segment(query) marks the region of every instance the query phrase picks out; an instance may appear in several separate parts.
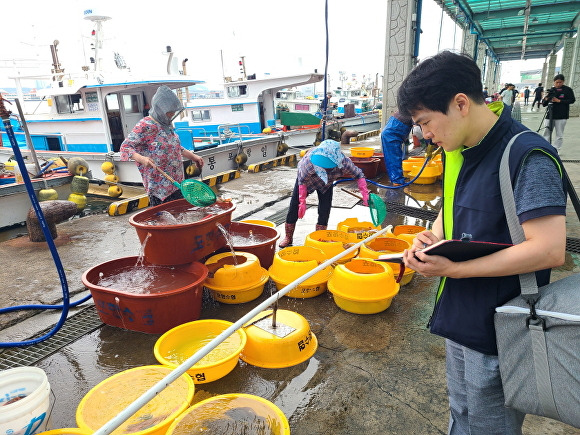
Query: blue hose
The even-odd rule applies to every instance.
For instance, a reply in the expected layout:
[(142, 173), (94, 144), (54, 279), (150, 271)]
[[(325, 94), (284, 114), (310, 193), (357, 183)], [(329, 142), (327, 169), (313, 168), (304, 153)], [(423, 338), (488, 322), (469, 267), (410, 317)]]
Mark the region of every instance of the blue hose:
[[(15, 347), (20, 347), (35, 344), (45, 340), (54, 335), (63, 325), (67, 317), (70, 305), (68, 286), (64, 269), (59, 256), (49, 228), (35, 193), (22, 156), (21, 152), (19, 148), (11, 125), (9, 119), (3, 118), (3, 123), (24, 180), (25, 186), (40, 224), (58, 272), (62, 288), (63, 296), (63, 305), (58, 307), (62, 309), (60, 319), (53, 329), (43, 336), (31, 340), (16, 342), (0, 342), (0, 348)], [(9, 307), (8, 310), (13, 311), (20, 309), (27, 309), (25, 305), (24, 307)], [(38, 308), (55, 307), (53, 306), (47, 306), (37, 305), (33, 306)]]
[[(424, 162), (420, 170), (415, 178), (407, 182), (397, 186), (390, 186), (381, 184), (372, 180), (366, 179), (366, 181), (379, 187), (389, 189), (397, 189), (402, 188), (408, 186), (417, 180), (420, 176), (430, 159), (430, 157), (427, 157)], [(333, 182), (333, 186), (339, 183), (349, 181), (353, 181), (353, 178), (349, 178), (345, 179), (340, 179)]]

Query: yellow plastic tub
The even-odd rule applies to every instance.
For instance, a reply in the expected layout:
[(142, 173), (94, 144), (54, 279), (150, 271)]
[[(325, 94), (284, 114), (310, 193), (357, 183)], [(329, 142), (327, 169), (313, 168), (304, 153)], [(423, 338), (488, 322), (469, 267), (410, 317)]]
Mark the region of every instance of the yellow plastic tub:
[[(273, 326), (273, 310), (267, 310), (260, 313), (253, 318), (244, 326), (247, 336), (247, 342), (241, 354), (241, 359), (251, 365), (266, 368), (283, 368), (293, 366), (301, 363), (313, 356), (317, 349), (318, 342), (306, 319), (296, 312), (278, 309), (276, 313), (276, 326), (282, 335), (277, 334), (267, 329)], [(286, 330), (290, 333), (285, 334)]]
[(56, 429), (40, 433), (39, 435), (90, 435), (93, 433), (90, 431), (83, 430), (79, 428), (63, 428), (61, 429)]
[[(278, 290), (280, 290), (289, 284), (312, 270), (328, 259), (324, 252), (319, 249), (308, 246), (295, 246), (282, 249), (275, 254), (272, 266), (268, 269), (270, 277), (275, 284)], [(327, 282), (333, 270), (330, 265), (301, 283), (287, 293), (286, 296), (294, 298), (308, 298), (317, 296), (325, 292), (327, 288)]]
[(350, 151), (352, 157), (363, 158), (368, 158), (373, 156), (375, 150), (371, 147), (352, 147), (351, 146)]
[[(361, 246), (358, 257), (361, 258), (377, 259), (382, 254), (400, 253), (409, 248), (411, 243), (401, 238), (396, 237), (378, 237), (371, 241)], [(414, 270), (406, 267), (400, 282), (399, 283), (401, 286), (407, 284), (412, 278), (415, 272)], [(396, 263), (381, 263), (383, 264), (387, 264), (393, 271), (395, 278), (399, 276), (400, 273), (401, 265)]]
[(407, 241), (412, 246), (413, 241), (416, 236), (416, 234), (426, 230), (426, 227), (415, 225), (398, 225), (393, 228), (392, 233), (397, 238)]
[[(76, 420), (81, 430), (93, 433), (114, 417), (171, 372), (170, 368), (162, 366), (151, 365), (134, 368), (121, 372), (106, 379), (90, 390), (81, 401), (76, 412)], [(116, 435), (123, 434), (146, 435), (164, 435), (173, 420), (190, 406), (194, 395), (195, 386), (193, 380), (185, 373), (163, 390), (153, 399), (111, 433)]]
[[(429, 162), (425, 167), (418, 178), (413, 183), (420, 184), (433, 184), (441, 174), (441, 169), (438, 164), (433, 162)], [(408, 175), (412, 179), (416, 177), (419, 173), (422, 167), (422, 164), (413, 166)]]
[(345, 232), (349, 234), (352, 242), (355, 243), (369, 237), (377, 231), (382, 228), (379, 226), (375, 226), (372, 222), (360, 221), (356, 218), (348, 218), (337, 225), (337, 230)]
[[(233, 324), (227, 321), (215, 319), (206, 319), (183, 324), (168, 331), (157, 340), (154, 347), (154, 354), (157, 361), (173, 369), (182, 363)], [(224, 377), (232, 371), (238, 363), (240, 354), (245, 346), (247, 339), (244, 329), (238, 329), (188, 370), (187, 372), (196, 384), (208, 383)]]
[(262, 433), (276, 435), (290, 435), (290, 430), (288, 420), (281, 410), (272, 403), (258, 396), (246, 394), (223, 394), (206, 399), (194, 405), (176, 419), (167, 431), (167, 435), (221, 434)]
[(391, 304), (392, 300), (399, 290), (399, 286), (396, 282), (392, 270), (388, 265), (368, 259), (357, 258), (347, 263), (336, 266), (328, 284), (329, 290), (333, 295), (336, 305), (345, 311), (357, 314), (375, 314), (386, 310)]
[(273, 222), (266, 220), (260, 220), (246, 219), (239, 222), (253, 224), (257, 225), (261, 225), (273, 228), (277, 227), (275, 226), (277, 225)]
[[(349, 234), (343, 231), (333, 230), (320, 230), (310, 233), (306, 238), (305, 245), (313, 247), (322, 250), (329, 259), (337, 255), (350, 247), (353, 243)], [(358, 250), (354, 250), (348, 254), (347, 254), (337, 261), (339, 263), (343, 263), (347, 262), (356, 256)]]
[(236, 304), (248, 302), (254, 300), (260, 296), (269, 277), (267, 270), (261, 267), (257, 256), (251, 253), (235, 251), (235, 258), (231, 252), (227, 252), (215, 255), (210, 258), (204, 263), (210, 272), (204, 284), (211, 292), (215, 300), (228, 304)]

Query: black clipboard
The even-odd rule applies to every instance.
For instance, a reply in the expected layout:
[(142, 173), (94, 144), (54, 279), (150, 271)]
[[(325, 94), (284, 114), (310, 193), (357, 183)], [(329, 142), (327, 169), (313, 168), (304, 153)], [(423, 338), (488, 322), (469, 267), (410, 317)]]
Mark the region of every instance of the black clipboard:
[[(514, 245), (510, 244), (476, 241), (447, 240), (442, 240), (420, 251), (430, 255), (438, 255), (443, 256), (454, 262), (466, 261), (488, 255), (509, 247)], [(378, 257), (376, 261), (382, 261), (396, 263), (402, 263), (402, 252), (395, 254), (385, 254)]]

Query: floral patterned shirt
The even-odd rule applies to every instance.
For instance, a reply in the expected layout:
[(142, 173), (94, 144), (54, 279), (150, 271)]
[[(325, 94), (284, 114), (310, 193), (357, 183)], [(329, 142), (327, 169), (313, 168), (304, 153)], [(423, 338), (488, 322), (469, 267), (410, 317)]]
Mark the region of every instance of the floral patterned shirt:
[[(152, 159), (157, 165), (178, 182), (184, 181), (182, 157), (183, 148), (180, 144), (179, 138), (172, 130), (166, 131), (152, 118), (148, 116), (139, 121), (121, 145), (120, 152), (122, 161), (129, 161), (135, 152)], [(176, 191), (177, 187), (157, 170), (151, 167), (145, 167), (137, 162), (138, 168), (141, 174), (144, 187), (149, 194), (163, 200)]]
[(326, 169), (328, 180), (326, 183), (320, 178), (316, 172), (315, 167), (312, 163), (309, 155), (312, 150), (309, 150), (306, 154), (300, 161), (297, 168), (298, 170), (297, 180), (299, 185), (306, 185), (308, 194), (310, 194), (316, 190), (320, 190), (323, 194), (331, 188), (332, 188), (333, 182), (343, 177), (351, 177), (355, 179), (364, 178), (364, 174), (362, 170), (355, 165), (347, 156), (344, 156), (341, 168), (335, 167), (331, 169)]

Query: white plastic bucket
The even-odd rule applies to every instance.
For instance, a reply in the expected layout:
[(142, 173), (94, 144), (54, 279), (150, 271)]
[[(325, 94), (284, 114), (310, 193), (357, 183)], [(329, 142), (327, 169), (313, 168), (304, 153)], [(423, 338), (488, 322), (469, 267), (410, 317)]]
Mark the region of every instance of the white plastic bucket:
[[(34, 367), (19, 367), (11, 369), (0, 371), (0, 435), (31, 435), (43, 432), (47, 429), (50, 394), (50, 386), (47, 376), (42, 369)], [(19, 397), (23, 397), (15, 401), (9, 402)]]
[[(24, 181), (23, 176), (20, 170), (19, 164), (15, 164), (14, 169), (15, 177), (16, 179), (16, 183), (23, 183)], [(36, 175), (36, 168), (35, 164), (25, 164), (28, 173), (30, 177)]]

